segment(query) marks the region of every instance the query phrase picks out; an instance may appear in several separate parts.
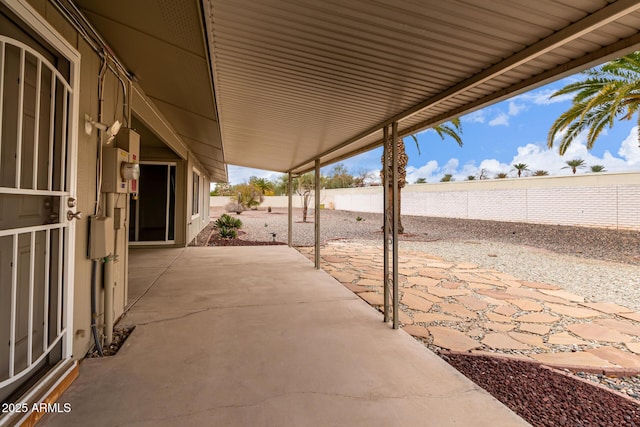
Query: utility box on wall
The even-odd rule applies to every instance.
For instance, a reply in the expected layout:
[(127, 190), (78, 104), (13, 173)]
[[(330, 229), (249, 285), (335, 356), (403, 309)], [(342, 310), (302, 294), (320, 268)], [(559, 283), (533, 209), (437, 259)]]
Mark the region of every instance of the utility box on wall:
[(108, 147), (103, 149), (102, 180), (102, 192), (107, 193), (128, 193), (128, 182), (124, 180), (121, 174), (121, 168), (123, 163), (128, 163), (129, 159), (129, 153), (119, 148)]
[[(128, 128), (122, 128), (116, 137), (116, 143), (117, 147), (129, 153), (129, 157), (128, 162), (134, 164), (139, 164), (140, 142), (140, 135), (132, 129)], [(131, 179), (129, 182), (129, 192), (136, 196), (138, 192), (138, 179)]]

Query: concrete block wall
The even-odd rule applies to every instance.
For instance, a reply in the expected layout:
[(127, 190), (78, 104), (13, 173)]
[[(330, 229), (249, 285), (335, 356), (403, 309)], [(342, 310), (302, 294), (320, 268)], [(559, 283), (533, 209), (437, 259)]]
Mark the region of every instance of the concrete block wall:
[[(636, 230), (640, 230), (640, 172), (605, 173), (564, 176), (537, 177), (411, 185), (407, 186), (402, 193), (402, 213), (410, 215), (566, 225)], [(361, 212), (381, 213), (383, 209), (382, 187), (356, 188), (323, 190), (320, 197), (325, 208)], [(287, 197), (267, 197), (262, 206), (287, 207)], [(229, 200), (225, 197), (212, 197), (212, 206), (224, 206)], [(300, 207), (300, 198), (293, 197), (294, 207)]]

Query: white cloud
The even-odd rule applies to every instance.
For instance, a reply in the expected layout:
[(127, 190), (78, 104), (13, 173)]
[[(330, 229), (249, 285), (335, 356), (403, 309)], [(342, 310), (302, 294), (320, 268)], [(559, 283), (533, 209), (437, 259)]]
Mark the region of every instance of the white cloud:
[(630, 130), (629, 134), (621, 143), (617, 157), (607, 151), (600, 157), (593, 155), (586, 147), (586, 133), (579, 135), (568, 148), (564, 156), (560, 156), (557, 149), (548, 149), (544, 143), (537, 144), (531, 143), (519, 147), (510, 162), (505, 163), (495, 159), (484, 159), (477, 165), (473, 162), (466, 163), (460, 167), (458, 159), (452, 158), (441, 168), (434, 159), (420, 168), (408, 167), (408, 182), (413, 183), (419, 177), (426, 178), (428, 182), (438, 182), (445, 173), (449, 173), (453, 175), (456, 181), (466, 180), (469, 175), (479, 177), (482, 170), (485, 177), (494, 178), (499, 173), (504, 172), (513, 177), (517, 176), (512, 165), (519, 163), (524, 163), (528, 165), (529, 172), (524, 174), (531, 174), (537, 170), (545, 170), (551, 175), (569, 175), (573, 172), (567, 166), (566, 162), (575, 158), (584, 159), (587, 167), (578, 173), (588, 172), (588, 167), (594, 165), (604, 165), (606, 172), (620, 172), (640, 169), (640, 149), (637, 138), (638, 126)]
[(269, 171), (258, 169), (242, 167), (233, 165), (229, 165), (228, 170), (229, 184), (234, 185), (248, 182), (250, 177), (255, 176), (259, 178), (267, 179), (273, 181), (277, 180), (282, 173), (279, 172)]
[(521, 100), (527, 102), (531, 102), (538, 105), (546, 105), (568, 101), (569, 101), (573, 98), (573, 94), (567, 94), (561, 95), (551, 98), (551, 95), (559, 89), (548, 88), (536, 90), (518, 96), (516, 99)]
[(522, 104), (519, 104), (514, 101), (510, 101), (508, 105), (509, 106), (508, 113), (509, 116), (516, 116), (521, 112), (526, 110), (526, 105)]
[(491, 126), (496, 126), (501, 125), (508, 126), (509, 124), (509, 116), (503, 112), (500, 112), (497, 117), (488, 122), (490, 123), (487, 123)]
[(486, 110), (480, 110), (476, 111), (461, 117), (461, 121), (464, 121), (472, 123), (484, 123), (485, 121), (485, 114)]
[(638, 139), (638, 133), (640, 130), (638, 126), (634, 126), (627, 137), (622, 143), (618, 153), (628, 164), (640, 167), (640, 149)]

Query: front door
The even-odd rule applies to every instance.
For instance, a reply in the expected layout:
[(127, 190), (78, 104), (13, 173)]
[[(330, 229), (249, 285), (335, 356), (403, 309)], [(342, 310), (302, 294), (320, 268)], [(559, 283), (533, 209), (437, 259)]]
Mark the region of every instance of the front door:
[(12, 401), (60, 361), (70, 356), (68, 342), (70, 316), (69, 295), (72, 291), (70, 282), (74, 250), (72, 218), (67, 217), (67, 212), (75, 213), (75, 190), (71, 176), (74, 148), (70, 135), (73, 92), (69, 81), (68, 64), (60, 66), (60, 61), (26, 36), (15, 38), (16, 26), (7, 31), (9, 19), (0, 13), (2, 28), (0, 41), (0, 402)]

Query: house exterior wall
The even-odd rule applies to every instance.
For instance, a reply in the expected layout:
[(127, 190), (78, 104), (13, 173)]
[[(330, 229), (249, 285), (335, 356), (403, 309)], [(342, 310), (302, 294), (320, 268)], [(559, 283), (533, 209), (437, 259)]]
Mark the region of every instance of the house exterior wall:
[[(95, 128), (90, 136), (84, 132), (84, 115), (88, 114), (97, 121), (99, 105), (98, 93), (101, 59), (51, 3), (46, 0), (25, 0), (39, 14), (81, 54), (79, 98), (78, 121), (77, 210), (83, 212), (84, 217), (76, 222), (73, 310), (73, 358), (82, 359), (93, 344), (91, 329), (90, 291), (91, 287), (91, 262), (87, 254), (89, 235), (89, 217), (94, 214), (96, 203), (98, 138)], [(193, 166), (199, 167), (197, 159), (188, 159), (189, 151), (168, 123), (144, 95), (143, 88), (134, 84), (134, 89), (129, 96), (133, 112), (139, 120), (151, 129), (171, 150), (160, 150), (141, 155), (148, 160), (167, 160), (176, 161), (176, 246), (185, 246), (208, 221), (208, 212), (196, 221), (190, 221), (188, 177)], [(125, 215), (125, 225), (115, 231), (116, 252), (117, 258), (113, 265), (114, 287), (114, 319), (118, 319), (123, 313), (127, 303), (127, 286), (129, 195), (114, 196), (114, 208), (120, 208)], [(106, 71), (103, 106), (104, 121), (111, 123), (117, 119), (126, 127), (131, 126), (129, 119), (123, 116), (123, 91), (120, 82), (111, 70)], [(102, 290), (98, 303), (98, 324), (102, 326), (104, 315), (104, 296)], [(203, 191), (202, 206), (208, 206), (208, 191)], [(208, 189), (210, 183), (203, 174), (202, 189)], [(166, 153), (179, 153), (173, 157)], [(99, 269), (103, 269), (103, 264), (99, 262)], [(103, 207), (105, 202), (104, 196), (101, 202)], [(99, 270), (97, 277), (103, 276)]]
[[(640, 230), (640, 172), (607, 173), (504, 179), (409, 185), (402, 190), (402, 213), (410, 215), (549, 224)], [(325, 208), (350, 211), (383, 213), (382, 187), (355, 188), (321, 190), (321, 201)], [(262, 207), (286, 207), (289, 201), (286, 196), (265, 197)], [(229, 202), (228, 197), (211, 197), (211, 207), (223, 207)], [(300, 197), (293, 195), (293, 207), (301, 207)]]

